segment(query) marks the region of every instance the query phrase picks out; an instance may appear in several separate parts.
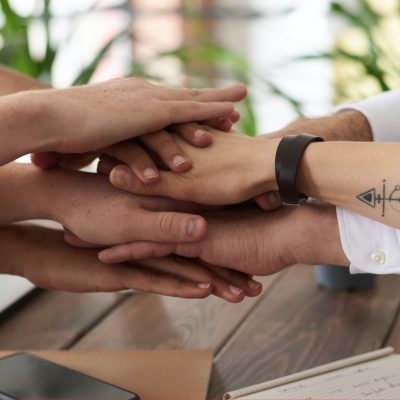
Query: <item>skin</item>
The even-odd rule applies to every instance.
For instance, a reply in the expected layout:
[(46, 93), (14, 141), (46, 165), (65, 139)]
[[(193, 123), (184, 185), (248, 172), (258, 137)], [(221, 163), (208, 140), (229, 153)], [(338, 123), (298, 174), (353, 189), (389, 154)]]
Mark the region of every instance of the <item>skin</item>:
[(165, 199), (136, 196), (115, 189), (108, 182), (107, 178), (99, 175), (59, 169), (44, 172), (28, 164), (11, 164), (0, 168), (0, 185), (2, 192), (0, 199), (0, 224), (32, 219), (45, 219), (57, 221), (83, 240), (102, 245), (109, 245), (138, 240), (167, 241), (181, 242), (198, 240), (204, 237), (207, 231), (207, 224), (204, 218), (192, 213), (200, 209), (192, 204), (181, 203)]
[[(301, 118), (294, 121), (284, 128), (271, 134), (265, 135), (266, 138), (282, 138), (288, 135), (295, 135), (304, 132), (322, 137), (326, 141), (341, 141), (364, 142), (369, 142), (373, 141), (372, 130), (368, 121), (362, 113), (354, 110), (348, 109), (332, 115), (318, 118)], [(265, 210), (272, 210), (281, 206), (281, 200), (278, 192), (270, 192), (259, 196), (255, 199), (258, 205)]]
[[(143, 185), (123, 166), (116, 166), (110, 174), (110, 180), (115, 186), (125, 190), (144, 195), (164, 196), (187, 201), (191, 200), (203, 204), (219, 205), (236, 204), (261, 195), (266, 192), (276, 192), (278, 188), (275, 175), (275, 158), (280, 138), (260, 137), (253, 140), (242, 135), (228, 135), (222, 132), (210, 129), (214, 137), (214, 142), (210, 147), (202, 151), (189, 147), (178, 138), (176, 139), (192, 159), (193, 168), (182, 176), (167, 170), (161, 174), (162, 179), (155, 184)], [(314, 143), (307, 147), (299, 167), (297, 183), (298, 191), (309, 196), (346, 209), (396, 228), (400, 228), (400, 205), (398, 200), (400, 184), (395, 166), (399, 155), (399, 143), (390, 143), (335, 141), (329, 141), (321, 143)], [(363, 117), (358, 122), (354, 119), (351, 125), (356, 132), (371, 132)], [(371, 196), (371, 191), (375, 191), (376, 201)]]
[(261, 285), (257, 285), (256, 289), (249, 287), (249, 278), (244, 275), (232, 272), (228, 275), (226, 271), (194, 261), (171, 257), (162, 260), (152, 259), (143, 260), (137, 263), (123, 264), (108, 266), (98, 261), (94, 250), (73, 248), (66, 245), (63, 240), (63, 232), (29, 224), (0, 227), (0, 255), (3, 261), (0, 267), (0, 273), (15, 275), (27, 278), (40, 288), (73, 292), (111, 292), (128, 289), (154, 293), (183, 298), (204, 298), (213, 294), (233, 303), (241, 301), (246, 294), (253, 295), (261, 290)]
[[(246, 89), (242, 86), (224, 89), (173, 89), (156, 86), (137, 78), (128, 78), (114, 80), (95, 85), (90, 85), (60, 90), (48, 89), (37, 90), (41, 86), (29, 80), (25, 82), (27, 90), (13, 94), (9, 94), (13, 89), (18, 90), (24, 87), (24, 83), (18, 83), (6, 87), (0, 100), (0, 116), (2, 147), (0, 155), (0, 165), (5, 164), (27, 153), (48, 152), (69, 153), (83, 153), (105, 149), (117, 143), (153, 132), (160, 132), (171, 124), (205, 120), (237, 118), (231, 102), (219, 99), (242, 99), (246, 94)], [(192, 139), (199, 145), (206, 145), (208, 140), (203, 134)], [(186, 158), (186, 166), (179, 162), (177, 166), (173, 159), (177, 154), (169, 162), (178, 169), (191, 168)], [(1, 69), (0, 74), (10, 75), (9, 70)], [(159, 133), (160, 140), (165, 140), (165, 134)], [(18, 81), (22, 76), (18, 74), (12, 77)], [(157, 118), (153, 117), (157, 109)]]
[(335, 207), (324, 204), (315, 203), (299, 208), (283, 208), (266, 213), (258, 209), (222, 210), (209, 212), (205, 215), (209, 224), (209, 233), (201, 242), (190, 244), (163, 244), (156, 247), (146, 242), (138, 242), (126, 245), (122, 245), (102, 254), (102, 261), (110, 263), (127, 259), (139, 259), (146, 256), (161, 257), (173, 253), (189, 258), (193, 257), (226, 268), (231, 268), (248, 274), (261, 275), (268, 275), (273, 274), (289, 266), (300, 263), (311, 264), (325, 263), (339, 265), (349, 265), (349, 261), (344, 254), (341, 244), (336, 215)]
[[(106, 154), (118, 158), (119, 149), (128, 145), (131, 149), (130, 153), (131, 157), (128, 164), (136, 176), (145, 183), (155, 182), (159, 180), (159, 168), (142, 146), (147, 146), (164, 164), (177, 173), (189, 170), (192, 165), (191, 161), (180, 148), (167, 131), (163, 130), (158, 132), (145, 135), (129, 142), (113, 145), (99, 151), (74, 154), (64, 154), (53, 152), (36, 153), (32, 154), (32, 162), (41, 168), (46, 169), (58, 166), (70, 169), (80, 169), (90, 164), (101, 154)], [(21, 74), (8, 68), (0, 66), (0, 97), (25, 91), (51, 89), (51, 87)], [(182, 138), (194, 146), (205, 147), (211, 144), (212, 136), (198, 124), (191, 122), (186, 124)], [(214, 100), (222, 102), (236, 102), (241, 100), (247, 95), (247, 90), (242, 84), (231, 88), (219, 90), (215, 95)], [(230, 131), (233, 124), (240, 119), (240, 113), (235, 110), (228, 116), (209, 119), (201, 123), (225, 131)]]
[[(274, 156), (280, 140), (276, 139), (266, 140), (262, 138), (250, 138), (240, 134), (226, 133), (208, 128), (213, 137), (213, 142), (210, 147), (201, 151), (191, 151), (177, 135), (175, 139), (189, 153), (193, 160), (193, 168), (185, 174), (180, 175), (167, 171), (161, 171), (161, 181), (150, 185), (144, 185), (134, 176), (126, 166), (118, 166), (111, 171), (110, 178), (112, 184), (119, 188), (133, 193), (159, 196), (165, 194), (169, 197), (181, 200), (190, 200), (199, 204), (216, 205), (220, 206), (240, 203), (248, 200), (270, 189), (276, 189), (274, 174)], [(129, 153), (129, 149), (125, 148), (124, 158)]]
[[(99, 175), (59, 169), (44, 172), (31, 165), (13, 164), (0, 168), (0, 186), (4, 189), (0, 198), (0, 224), (33, 219), (44, 219), (58, 221), (68, 230), (64, 235), (68, 242), (71, 235), (83, 240), (105, 246), (142, 240), (163, 241), (168, 238), (178, 242), (197, 240), (205, 235), (207, 230), (206, 222), (203, 217), (188, 213), (200, 209), (191, 203), (181, 203), (167, 199), (135, 196), (115, 189), (109, 183), (106, 177)], [(153, 269), (177, 276), (192, 282), (191, 288), (198, 284), (204, 285), (199, 289), (208, 291), (231, 302), (241, 301), (245, 296), (257, 296), (263, 288), (249, 276), (230, 271), (222, 270), (211, 265), (204, 265), (174, 258), (169, 258), (162, 261), (142, 260), (140, 264), (142, 270), (138, 276), (139, 282), (151, 283), (154, 276)], [(48, 255), (41, 267), (34, 268), (32, 272), (28, 269), (21, 274), (41, 286), (49, 287), (46, 280), (54, 267), (54, 274), (58, 274), (65, 263), (71, 263), (71, 258), (64, 259), (58, 267)], [(57, 288), (63, 290), (73, 290), (74, 279), (78, 279), (77, 283), (79, 287), (79, 269), (84, 267), (84, 263), (78, 263), (75, 270), (67, 267), (63, 272), (66, 284), (62, 286), (63, 280)], [(156, 284), (160, 294), (169, 294), (176, 285), (172, 280), (156, 275)], [(51, 234), (42, 234), (37, 252), (39, 257), (42, 250), (46, 250), (45, 240), (53, 241)], [(19, 251), (15, 246), (8, 249), (5, 258), (12, 258), (13, 251)], [(92, 258), (98, 250), (88, 250)], [(199, 287), (194, 289), (193, 296), (197, 296)], [(57, 254), (68, 254), (68, 251), (57, 251)], [(7, 242), (0, 241), (1, 245), (7, 246)], [(189, 296), (187, 289), (183, 297)], [(58, 238), (61, 233), (53, 232)], [(150, 270), (146, 272), (144, 268), (148, 266)]]

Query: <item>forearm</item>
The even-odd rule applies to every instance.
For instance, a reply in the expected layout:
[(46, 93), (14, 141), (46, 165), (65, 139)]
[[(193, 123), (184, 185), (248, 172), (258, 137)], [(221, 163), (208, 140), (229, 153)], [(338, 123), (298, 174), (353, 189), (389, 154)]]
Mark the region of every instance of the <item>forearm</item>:
[[(5, 274), (23, 276), (25, 271), (26, 267), (35, 263), (43, 261), (41, 251), (45, 251), (46, 247), (41, 249), (37, 246), (37, 242), (40, 241), (40, 235), (42, 231), (46, 231), (46, 229), (38, 227), (17, 225), (5, 225), (0, 227), (0, 257), (2, 261), (0, 264), (0, 274)], [(38, 256), (40, 257), (38, 261)]]
[(12, 161), (23, 155), (35, 152), (49, 151), (55, 148), (57, 143), (58, 138), (48, 129), (49, 121), (52, 117), (50, 104), (45, 95), (41, 96), (35, 94), (35, 91), (30, 91), (0, 97), (0, 138), (2, 146), (0, 152), (0, 166)]
[(5, 224), (13, 222), (31, 219), (51, 219), (52, 216), (51, 211), (53, 205), (50, 203), (47, 194), (49, 190), (42, 177), (45, 173), (29, 164), (10, 164), (0, 168), (0, 224)]
[(315, 198), (346, 209), (396, 228), (400, 228), (400, 181), (397, 169), (397, 165), (400, 155), (400, 144), (394, 143), (369, 143), (337, 142), (335, 143), (316, 143), (308, 147), (305, 153), (300, 167), (298, 179), (298, 187), (299, 191)]
[[(291, 224), (292, 228), (287, 228), (286, 238), (288, 251), (292, 256), (293, 263), (299, 263), (312, 265), (323, 264), (341, 265), (348, 266), (350, 263), (346, 256), (342, 246), (337, 217), (336, 208), (332, 205), (315, 201), (313, 201), (308, 204), (293, 210), (294, 222)], [(299, 245), (295, 247), (294, 242), (299, 240)]]
[(6, 67), (0, 65), (0, 96), (4, 96), (12, 94), (23, 91), (50, 88), (50, 86), (22, 74)]
[(353, 110), (345, 110), (329, 116), (318, 118), (302, 118), (293, 122), (283, 129), (266, 137), (271, 137), (280, 138), (289, 135), (296, 135), (304, 133), (307, 133), (319, 136), (323, 138), (327, 141), (372, 141), (372, 131), (369, 123), (366, 117), (360, 112)]

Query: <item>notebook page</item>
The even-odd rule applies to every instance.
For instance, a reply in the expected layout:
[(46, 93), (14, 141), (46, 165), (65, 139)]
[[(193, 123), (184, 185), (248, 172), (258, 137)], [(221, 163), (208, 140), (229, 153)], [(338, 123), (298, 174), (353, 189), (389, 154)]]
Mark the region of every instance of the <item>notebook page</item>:
[(240, 398), (240, 400), (333, 400), (400, 400), (400, 355), (393, 355), (387, 357), (321, 375), (304, 380), (274, 388)]

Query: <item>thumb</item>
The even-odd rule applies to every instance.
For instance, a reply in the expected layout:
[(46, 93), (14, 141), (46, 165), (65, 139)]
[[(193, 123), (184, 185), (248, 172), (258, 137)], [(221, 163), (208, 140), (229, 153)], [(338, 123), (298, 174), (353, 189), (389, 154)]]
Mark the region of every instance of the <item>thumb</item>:
[(203, 239), (207, 233), (207, 222), (203, 217), (193, 214), (174, 212), (159, 212), (143, 211), (140, 224), (136, 225), (136, 238), (130, 241), (138, 240), (138, 237), (146, 241), (153, 241), (165, 243), (181, 243), (198, 241)]

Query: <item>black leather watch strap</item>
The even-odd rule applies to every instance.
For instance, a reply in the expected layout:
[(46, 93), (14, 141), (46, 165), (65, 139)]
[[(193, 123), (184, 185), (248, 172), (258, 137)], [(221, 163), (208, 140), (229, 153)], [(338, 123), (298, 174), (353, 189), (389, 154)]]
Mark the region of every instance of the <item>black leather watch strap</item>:
[(303, 135), (287, 136), (282, 139), (278, 147), (276, 155), (275, 168), (276, 178), (279, 189), (279, 191), (283, 204), (288, 205), (298, 205), (305, 202), (308, 198), (303, 194), (297, 192), (297, 178), (299, 166), (304, 153), (306, 149), (311, 143), (324, 141), (320, 137), (308, 134), (301, 134)]

